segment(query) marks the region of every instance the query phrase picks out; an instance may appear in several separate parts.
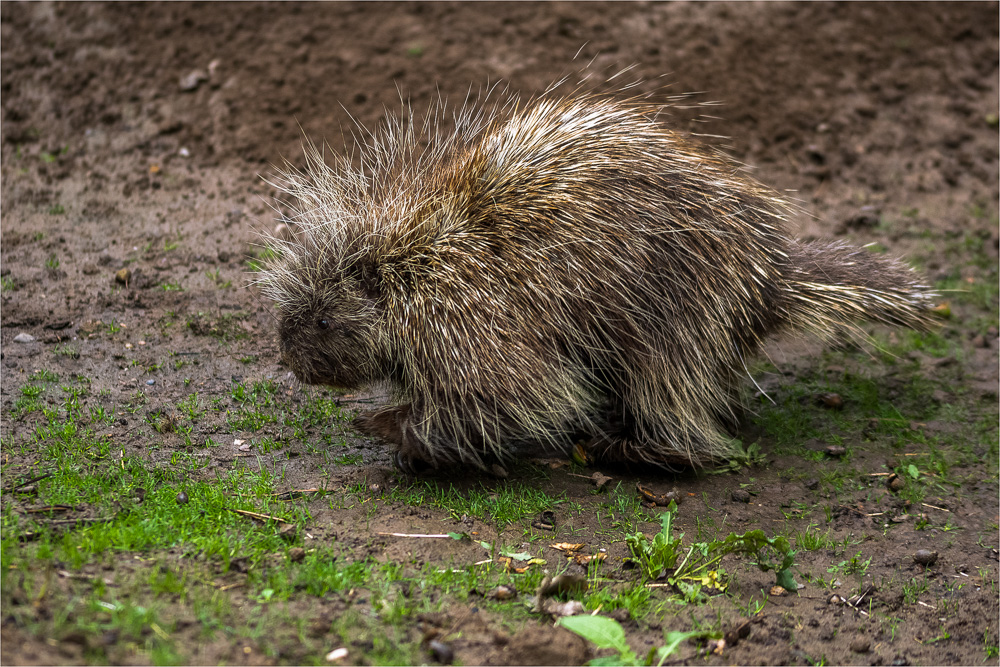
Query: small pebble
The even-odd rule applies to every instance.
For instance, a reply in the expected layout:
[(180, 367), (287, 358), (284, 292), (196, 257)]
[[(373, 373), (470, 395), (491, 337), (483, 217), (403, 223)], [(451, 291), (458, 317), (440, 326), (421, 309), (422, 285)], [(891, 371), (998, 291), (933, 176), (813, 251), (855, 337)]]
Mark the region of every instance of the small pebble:
[(933, 565), (936, 561), (938, 557), (938, 552), (922, 549), (916, 552), (913, 556), (914, 562), (919, 565), (928, 566)]
[(349, 655), (348, 649), (343, 647), (335, 649), (328, 653), (325, 657), (326, 661), (331, 662), (339, 661), (344, 659)]
[(132, 277), (132, 273), (130, 269), (126, 268), (123, 268), (116, 272), (115, 277), (116, 282), (123, 285), (128, 285)]
[(831, 445), (826, 447), (824, 451), (830, 456), (835, 457), (843, 457), (846, 453), (846, 448), (842, 446), (836, 445)]
[(905, 487), (905, 480), (901, 477), (894, 473), (887, 478), (887, 487), (893, 492), (897, 492), (901, 490)]
[(843, 408), (844, 403), (842, 398), (839, 394), (833, 393), (825, 393), (818, 396), (819, 403), (825, 407), (838, 410)]
[(819, 480), (814, 478), (813, 478), (806, 481), (804, 485), (809, 490), (816, 490), (819, 486)]
[(865, 637), (857, 637), (850, 643), (850, 651), (857, 653), (865, 653), (869, 652), (871, 644), (869, 639)]
[(440, 664), (452, 664), (454, 657), (453, 651), (449, 645), (439, 640), (435, 639), (430, 641), (428, 645), (432, 658)]
[(190, 501), (186, 493), (187, 492), (182, 491), (177, 494), (176, 499), (177, 504), (186, 504)]
[(151, 386), (155, 385), (155, 380), (153, 379), (148, 379), (145, 384), (149, 386)]
[(507, 585), (500, 585), (485, 594), (485, 598), (492, 599), (499, 601), (506, 601), (516, 598), (517, 592), (513, 586)]
[(197, 89), (202, 82), (208, 79), (207, 73), (202, 70), (194, 70), (179, 80), (179, 87), (181, 91), (189, 92)]
[(743, 503), (745, 504), (750, 502), (751, 498), (751, 494), (744, 489), (736, 489), (731, 492), (731, 498), (733, 502)]
[(288, 555), (289, 560), (293, 562), (300, 562), (304, 559), (305, 555), (305, 549), (301, 547), (294, 547), (289, 550)]
[(17, 343), (30, 343), (36, 341), (35, 337), (29, 334), (25, 333), (20, 333), (12, 339)]

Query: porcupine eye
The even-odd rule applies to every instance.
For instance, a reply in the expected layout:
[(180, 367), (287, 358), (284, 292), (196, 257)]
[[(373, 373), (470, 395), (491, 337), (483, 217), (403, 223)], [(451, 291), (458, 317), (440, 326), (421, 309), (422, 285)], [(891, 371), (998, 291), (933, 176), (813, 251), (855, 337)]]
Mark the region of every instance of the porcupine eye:
[(326, 330), (330, 328), (330, 322), (326, 319), (320, 319), (317, 323), (317, 327), (322, 330)]

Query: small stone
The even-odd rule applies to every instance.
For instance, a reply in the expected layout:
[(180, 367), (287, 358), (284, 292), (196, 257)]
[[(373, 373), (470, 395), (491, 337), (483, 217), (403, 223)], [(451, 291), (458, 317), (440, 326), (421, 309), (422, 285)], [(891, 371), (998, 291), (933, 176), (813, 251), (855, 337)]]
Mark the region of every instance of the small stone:
[(23, 332), (14, 337), (13, 341), (17, 343), (24, 343), (24, 344), (33, 342), (36, 340), (34, 336)]
[(869, 639), (865, 637), (856, 637), (850, 644), (850, 651), (857, 653), (866, 653), (870, 651), (871, 644)]
[(440, 664), (450, 665), (454, 659), (454, 655), (453, 651), (449, 645), (439, 640), (435, 639), (428, 642), (428, 648), (433, 659)]
[(202, 70), (194, 70), (179, 80), (179, 86), (181, 91), (190, 92), (196, 90), (200, 84), (208, 79), (208, 74)]
[(913, 555), (913, 559), (916, 564), (927, 567), (934, 564), (938, 558), (938, 554), (937, 552), (924, 549), (919, 550)]
[(126, 268), (123, 268), (116, 272), (115, 277), (116, 282), (123, 285), (128, 285), (132, 277), (132, 273), (130, 269)]
[(183, 490), (177, 494), (176, 499), (177, 504), (187, 504), (189, 501), (188, 495)]
[(828, 408), (838, 410), (842, 409), (844, 404), (842, 397), (836, 393), (825, 393), (819, 395), (817, 398), (819, 404)]
[(846, 448), (842, 446), (836, 445), (831, 445), (826, 447), (824, 451), (830, 456), (838, 458), (844, 456), (846, 453)]
[(294, 547), (289, 550), (288, 555), (289, 560), (293, 562), (300, 562), (304, 559), (305, 555), (305, 549), (301, 547)]
[(814, 490), (818, 489), (820, 483), (818, 479), (812, 478), (808, 480), (804, 484), (807, 490)]
[(789, 593), (786, 589), (778, 585), (774, 585), (769, 591), (769, 597), (780, 597), (785, 596)]
[(750, 502), (751, 498), (751, 494), (744, 489), (736, 489), (731, 492), (731, 498), (733, 502), (742, 503), (746, 504)]
[(506, 601), (516, 598), (517, 592), (513, 586), (507, 585), (500, 585), (485, 594), (485, 598), (492, 599), (499, 601)]
[(155, 379), (148, 379), (145, 384), (148, 386), (152, 386), (155, 385)]
[(346, 658), (349, 654), (348, 649), (341, 647), (343, 648), (338, 648), (331, 651), (325, 656), (326, 661), (330, 662), (334, 662), (342, 660)]

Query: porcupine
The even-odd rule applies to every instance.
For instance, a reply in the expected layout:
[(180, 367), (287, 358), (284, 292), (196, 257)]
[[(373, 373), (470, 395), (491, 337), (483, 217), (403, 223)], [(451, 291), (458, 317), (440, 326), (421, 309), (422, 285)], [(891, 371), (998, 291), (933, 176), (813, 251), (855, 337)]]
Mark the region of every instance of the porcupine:
[(292, 240), (269, 239), (275, 256), (258, 281), (277, 309), (281, 356), (301, 382), (351, 388), (382, 382), (392, 387), (396, 404), (358, 417), (356, 425), (394, 446), (396, 463), (405, 473), (443, 464), (483, 464), (504, 458), (516, 441), (568, 449), (574, 434), (591, 433), (590, 452), (595, 458), (657, 465), (698, 464), (727, 456), (734, 445), (721, 426), (732, 417), (748, 364), (768, 335), (800, 329), (828, 334), (863, 320), (923, 328), (932, 298), (915, 273), (899, 260), (835, 242), (798, 242), (786, 230), (792, 204), (743, 174), (737, 163), (663, 126), (657, 104), (605, 95), (577, 94), (523, 101), (514, 96), (491, 112), (466, 106), (450, 134), (439, 130), (440, 105), (418, 128), (411, 110), (368, 138), (357, 167), (347, 155), (328, 162), (314, 144), (307, 143), (305, 171), (286, 166), (276, 184), (288, 198), (286, 220), (299, 232)]

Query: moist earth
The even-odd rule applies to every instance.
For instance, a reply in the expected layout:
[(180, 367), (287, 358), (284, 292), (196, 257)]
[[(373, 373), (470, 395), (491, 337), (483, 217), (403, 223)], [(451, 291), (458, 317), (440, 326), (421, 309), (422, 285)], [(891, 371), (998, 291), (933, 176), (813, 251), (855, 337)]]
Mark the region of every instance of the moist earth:
[[(663, 121), (731, 154), (757, 179), (799, 201), (792, 226), (799, 238), (838, 238), (908, 257), (937, 285), (949, 280), (968, 293), (997, 283), (998, 137), (998, 8), (996, 3), (468, 3), (144, 3), (3, 3), (0, 7), (2, 47), (2, 248), (0, 252), (4, 491), (38, 473), (46, 456), (33, 438), (40, 414), (13, 415), (21, 386), (41, 370), (90, 380), (85, 406), (121, 406), (143, 395), (144, 412), (111, 428), (112, 450), (165, 466), (189, 444), (156, 421), (195, 391), (206, 401), (229, 396), (234, 384), (273, 380), (292, 411), (314, 390), (297, 384), (279, 360), (272, 309), (252, 286), (257, 231), (273, 229), (283, 205), (267, 178), (284, 159), (301, 166), (304, 135), (336, 152), (350, 150), (356, 134), (409, 103), (419, 112), (440, 96), (456, 106), (497, 84), (530, 98), (566, 76), (570, 87), (587, 72), (592, 82), (633, 67), (605, 88), (638, 81), (628, 92), (668, 102)], [(997, 443), (959, 464), (958, 484), (942, 484), (922, 507), (908, 507), (882, 482), (920, 451), (919, 438), (904, 451), (865, 439), (804, 443), (818, 456), (803, 458), (776, 448), (750, 410), (738, 436), (761, 446), (762, 458), (727, 475), (609, 470), (627, 488), (681, 489), (678, 520), (688, 535), (710, 513), (732, 531), (774, 527), (808, 508), (833, 507), (832, 515), (809, 518), (873, 557), (856, 589), (872, 586), (860, 604), (843, 604), (834, 588), (808, 584), (796, 594), (770, 597), (764, 610), (746, 612), (752, 627), (746, 639), (701, 659), (690, 646), (674, 658), (714, 663), (978, 664), (997, 659)], [(996, 290), (987, 288), (983, 304), (943, 293), (942, 335), (958, 352), (939, 356), (917, 348), (906, 358), (930, 384), (931, 420), (909, 426), (921, 438), (947, 438), (963, 421), (996, 420), (998, 379)], [(197, 450), (209, 478), (239, 465), (282, 467), (286, 489), (341, 489), (363, 482), (371, 492), (412, 483), (394, 471), (386, 447), (347, 432), (347, 456), (338, 464), (298, 441), (248, 460), (235, 443), (256, 435), (228, 430), (224, 417), (207, 415), (193, 436), (226, 444)], [(459, 662), (489, 664), (575, 664), (594, 656), (584, 642), (537, 616), (515, 624), (481, 613), (470, 603), (447, 606), (425, 625), (464, 630), (452, 647)], [(414, 562), (474, 562), (483, 554), (414, 540), (402, 544), (377, 533), (440, 533), (455, 529), (446, 512), (387, 502), (365, 522), (312, 500), (313, 538), (359, 545), (358, 556)], [(771, 365), (756, 377), (760, 391), (779, 397), (807, 376), (866, 372), (887, 395), (900, 390), (890, 363), (877, 354), (846, 369), (826, 362), (837, 343), (777, 341), (767, 349)], [(78, 663), (88, 643), (40, 636), (24, 625), (25, 614), (56, 615), (44, 600), (4, 595), (3, 663)], [(205, 664), (316, 661), (315, 656), (253, 652), (219, 640), (204, 642), (187, 658)], [(537, 483), (547, 492), (583, 504), (602, 502), (576, 468), (558, 467)], [(850, 449), (855, 467), (870, 473), (831, 494), (818, 482), (839, 454), (828, 446)], [(620, 617), (638, 653), (661, 643), (666, 619)], [(731, 596), (749, 596), (772, 585), (765, 575), (746, 574)], [(802, 552), (798, 567), (822, 573), (832, 557)], [(345, 410), (378, 405), (384, 395), (341, 396)], [(106, 650), (112, 661), (145, 662), (152, 658), (138, 649)], [(896, 582), (921, 579), (929, 584), (919, 600), (907, 599)], [(593, 537), (597, 528), (586, 512), (575, 518), (575, 534)], [(925, 518), (890, 527), (885, 508)], [(31, 504), (7, 492), (4, 511), (22, 514)], [(495, 540), (517, 543), (525, 527), (494, 530)], [(939, 554), (930, 566), (913, 562), (919, 548)], [(621, 551), (612, 551), (605, 568), (621, 574)], [(460, 483), (494, 485), (506, 482), (472, 476)], [(334, 618), (342, 611), (335, 603), (322, 611)], [(875, 611), (895, 623), (873, 623)]]

